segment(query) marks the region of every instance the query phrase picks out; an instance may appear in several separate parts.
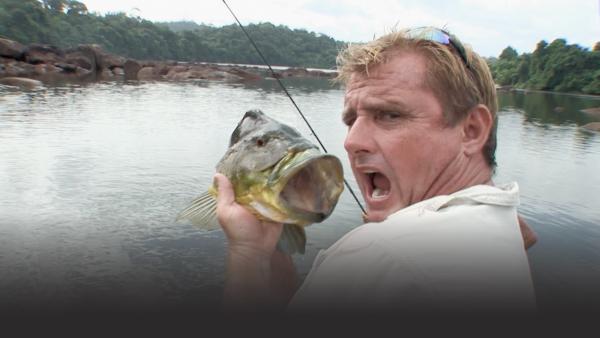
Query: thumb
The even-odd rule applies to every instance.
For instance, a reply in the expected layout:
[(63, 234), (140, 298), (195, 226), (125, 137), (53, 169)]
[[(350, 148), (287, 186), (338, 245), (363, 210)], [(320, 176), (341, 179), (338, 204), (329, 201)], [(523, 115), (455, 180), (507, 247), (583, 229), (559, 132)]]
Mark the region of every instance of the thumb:
[(221, 208), (233, 204), (235, 200), (235, 196), (232, 185), (228, 178), (224, 174), (216, 173), (213, 178), (213, 183), (217, 189), (218, 193), (217, 198), (217, 208)]

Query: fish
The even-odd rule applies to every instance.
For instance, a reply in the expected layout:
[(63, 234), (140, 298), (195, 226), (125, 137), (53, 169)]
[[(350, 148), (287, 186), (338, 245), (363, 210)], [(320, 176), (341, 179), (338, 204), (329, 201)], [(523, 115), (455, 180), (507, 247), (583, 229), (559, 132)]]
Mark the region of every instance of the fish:
[[(304, 137), (295, 129), (268, 116), (260, 110), (248, 110), (243, 116), (231, 135), (228, 149), (216, 166), (216, 171), (228, 177), (233, 186), (236, 202), (246, 208), (260, 220), (275, 222), (285, 224), (276, 248), (288, 254), (305, 253), (306, 239), (305, 226), (324, 221), (333, 211), (344, 188), (343, 166), (335, 155), (321, 152), (317, 146)], [(195, 199), (177, 215), (176, 221), (187, 221), (204, 230), (214, 230), (220, 228), (216, 215), (216, 204), (217, 190), (213, 183), (206, 192)]]

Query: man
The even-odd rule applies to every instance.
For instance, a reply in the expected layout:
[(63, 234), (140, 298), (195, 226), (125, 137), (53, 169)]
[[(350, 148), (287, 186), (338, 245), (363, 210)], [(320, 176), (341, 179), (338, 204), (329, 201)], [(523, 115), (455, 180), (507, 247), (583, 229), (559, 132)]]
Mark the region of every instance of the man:
[(232, 306), (284, 305), (290, 300), (291, 309), (417, 309), (430, 310), (530, 309), (534, 307), (534, 296), (525, 247), (535, 242), (535, 236), (521, 221), (521, 232), (517, 215), (518, 189), (516, 183), (495, 187), (491, 179), (495, 163), (497, 104), (494, 84), (485, 61), (445, 31), (430, 26), (391, 33), (364, 45), (351, 46), (338, 56), (339, 78), (346, 85), (345, 104), (342, 118), (348, 129), (345, 146), (355, 176), (367, 206), (367, 223), (353, 230), (318, 256), (301, 287), (296, 292), (293, 267), (290, 259), (274, 249), (283, 225), (259, 221), (234, 201), (230, 183), (223, 175), (215, 175), (219, 190), (217, 215), (229, 241), (225, 301)]

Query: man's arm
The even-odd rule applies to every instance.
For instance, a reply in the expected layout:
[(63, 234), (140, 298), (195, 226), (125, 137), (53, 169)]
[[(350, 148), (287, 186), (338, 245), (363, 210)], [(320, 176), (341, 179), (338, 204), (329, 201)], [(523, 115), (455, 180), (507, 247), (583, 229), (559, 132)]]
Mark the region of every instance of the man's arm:
[(537, 242), (537, 236), (535, 232), (534, 232), (520, 215), (518, 215), (518, 219), (519, 225), (524, 242), (525, 249), (529, 248)]
[(217, 217), (228, 239), (228, 246), (225, 287), (223, 305), (228, 308), (242, 309), (247, 308), (277, 308), (285, 306), (295, 291), (295, 271), (291, 258), (277, 251), (276, 247), (283, 225), (278, 223), (260, 221), (246, 209), (235, 202), (233, 187), (225, 175), (215, 174), (215, 182), (218, 188), (217, 209)]

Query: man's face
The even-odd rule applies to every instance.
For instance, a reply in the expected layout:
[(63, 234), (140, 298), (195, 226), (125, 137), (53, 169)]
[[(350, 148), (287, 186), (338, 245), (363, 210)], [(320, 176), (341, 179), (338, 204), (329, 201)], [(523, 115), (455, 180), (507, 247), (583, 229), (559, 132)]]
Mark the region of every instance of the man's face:
[(464, 158), (461, 155), (462, 128), (459, 122), (456, 127), (445, 126), (441, 104), (430, 90), (425, 88), (424, 83), (426, 64), (422, 56), (412, 53), (400, 53), (384, 64), (369, 68), (369, 76), (354, 74), (347, 85), (343, 118), (349, 129), (344, 145), (349, 157), (353, 171), (367, 205), (367, 217), (369, 221), (381, 221), (394, 212), (407, 206), (437, 195), (452, 193), (450, 183), (459, 172)]

